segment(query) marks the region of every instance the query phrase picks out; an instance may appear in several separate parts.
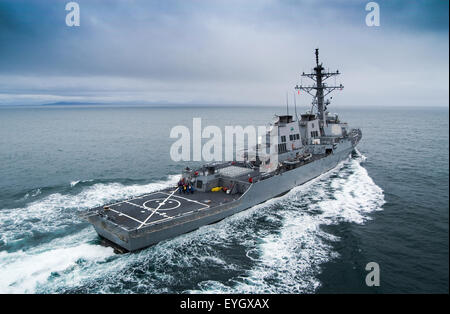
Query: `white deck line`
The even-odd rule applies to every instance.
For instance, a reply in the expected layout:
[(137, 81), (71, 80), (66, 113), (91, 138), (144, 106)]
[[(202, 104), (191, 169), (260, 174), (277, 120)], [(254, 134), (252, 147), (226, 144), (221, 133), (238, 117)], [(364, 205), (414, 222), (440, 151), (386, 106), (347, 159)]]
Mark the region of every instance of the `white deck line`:
[[(166, 214), (157, 212), (160, 206), (168, 200), (172, 196), (188, 201), (196, 203), (205, 206), (195, 210), (196, 211), (200, 211), (211, 207), (209, 205), (201, 202), (176, 195), (172, 195), (179, 189), (176, 190), (169, 194), (169, 193), (158, 191), (150, 193), (131, 199), (124, 200), (113, 204), (108, 205), (110, 210), (116, 213), (120, 216), (124, 216), (130, 219), (139, 223), (141, 225), (136, 229), (140, 229), (143, 225), (151, 225), (157, 223), (175, 218), (177, 216), (169, 216)], [(138, 207), (142, 209), (149, 210), (149, 208), (152, 212), (146, 219), (144, 222), (137, 219), (122, 212), (112, 209), (111, 206), (114, 206), (125, 203)], [(131, 201), (141, 199), (148, 196), (156, 194), (164, 194), (169, 195), (164, 201), (159, 204), (158, 208), (154, 209), (145, 207), (131, 202)], [(166, 218), (162, 219), (149, 223), (146, 223), (155, 213)], [(183, 216), (194, 212), (194, 210), (182, 214)]]
[[(161, 206), (175, 193), (178, 189), (177, 187), (166, 199), (165, 198), (163, 202), (159, 203), (158, 207), (147, 217), (145, 221), (141, 223), (141, 225), (136, 229), (139, 229), (146, 224), (147, 221), (159, 210), (160, 206)], [(162, 193), (164, 192), (159, 192)], [(164, 193), (167, 194), (169, 193)]]
[(143, 222), (139, 220), (128, 215), (121, 212), (115, 210), (111, 208), (107, 209), (110, 210), (118, 214), (120, 215), (118, 216), (124, 216), (139, 223), (141, 223)]
[[(133, 203), (129, 201), (125, 201), (121, 203), (126, 203), (140, 208), (146, 210), (146, 211), (149, 210), (153, 212), (156, 209), (146, 207)], [(158, 212), (157, 214), (162, 216), (165, 217), (170, 217), (164, 213), (162, 213)]]
[(104, 206), (112, 206), (120, 204), (126, 202), (134, 200), (141, 199), (145, 197), (159, 193), (164, 194), (168, 194), (160, 191), (155, 191), (157, 192), (152, 192), (147, 194), (141, 195), (140, 195), (137, 197), (131, 199), (127, 199), (120, 201), (117, 202), (112, 204), (107, 204)]
[(125, 203), (138, 207), (142, 209), (148, 210), (148, 209), (152, 210), (149, 208), (147, 208), (143, 206), (133, 203), (129, 201), (125, 201), (122, 203)]
[[(183, 197), (176, 195), (173, 196), (176, 197), (192, 202), (194, 202), (203, 206), (210, 207), (210, 206), (204, 203), (194, 200), (193, 200)], [(164, 192), (159, 192), (167, 195), (169, 194), (165, 192)]]

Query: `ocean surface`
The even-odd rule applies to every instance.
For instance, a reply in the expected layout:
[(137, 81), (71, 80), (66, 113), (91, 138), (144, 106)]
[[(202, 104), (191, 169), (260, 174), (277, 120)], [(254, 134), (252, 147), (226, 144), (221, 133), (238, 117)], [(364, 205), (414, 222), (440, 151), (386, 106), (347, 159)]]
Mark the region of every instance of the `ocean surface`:
[[(344, 122), (363, 129), (363, 139), (350, 159), (335, 169), (279, 198), (273, 199), (224, 220), (135, 253), (115, 254), (111, 248), (103, 246), (93, 228), (76, 216), (92, 207), (142, 194), (175, 184), (179, 171), (188, 164), (172, 162), (168, 150), (175, 140), (169, 137), (171, 128), (177, 125), (192, 126), (192, 117), (201, 117), (204, 125), (266, 125), (275, 113), (284, 114), (283, 107), (206, 107), (176, 108), (101, 106), (37, 106), (33, 107), (0, 107), (0, 293), (421, 293), (448, 293), (449, 273), (449, 114), (447, 108), (369, 108), (363, 109), (333, 108)], [(365, 285), (366, 265), (369, 261), (380, 264), (381, 281), (379, 288)]]

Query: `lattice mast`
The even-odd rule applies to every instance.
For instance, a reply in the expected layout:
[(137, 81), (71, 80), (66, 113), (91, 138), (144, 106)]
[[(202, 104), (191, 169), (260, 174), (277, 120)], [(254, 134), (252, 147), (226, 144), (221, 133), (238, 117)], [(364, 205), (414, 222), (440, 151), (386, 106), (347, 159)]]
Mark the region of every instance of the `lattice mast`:
[(332, 76), (336, 76), (340, 74), (339, 70), (336, 70), (336, 72), (326, 72), (324, 68), (321, 63), (319, 65), (319, 49), (315, 49), (316, 63), (316, 67), (314, 67), (314, 73), (302, 73), (302, 77), (308, 77), (316, 83), (310, 86), (296, 85), (295, 88), (297, 90), (302, 90), (310, 94), (313, 98), (313, 105), (317, 103), (317, 111), (318, 117), (320, 121), (320, 129), (323, 136), (323, 127), (325, 126), (326, 120), (325, 113), (326, 107), (329, 103), (329, 100), (325, 103), (324, 99), (328, 94), (337, 89), (342, 89), (345, 87), (341, 84), (338, 86), (329, 86), (323, 82)]

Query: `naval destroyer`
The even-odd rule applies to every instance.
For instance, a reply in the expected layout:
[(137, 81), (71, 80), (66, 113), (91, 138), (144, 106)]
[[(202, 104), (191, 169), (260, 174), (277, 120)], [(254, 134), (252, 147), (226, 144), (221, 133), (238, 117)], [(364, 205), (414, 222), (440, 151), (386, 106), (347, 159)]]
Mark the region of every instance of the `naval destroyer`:
[(325, 82), (328, 78), (340, 75), (339, 71), (331, 72), (325, 69), (319, 61), (319, 51), (315, 49), (316, 63), (311, 73), (303, 73), (301, 76), (312, 80), (312, 85), (296, 85), (295, 89), (310, 94), (313, 98), (311, 110), (303, 114), (277, 116), (267, 129), (266, 138), (244, 153), (242, 161), (235, 161), (206, 164), (196, 170), (187, 168), (182, 172), (180, 181), (177, 187), (172, 187), (130, 199), (94, 208), (82, 214), (82, 217), (92, 224), (99, 235), (120, 251), (135, 251), (194, 230), (204, 225), (217, 222), (227, 217), (282, 194), (332, 169), (349, 157), (363, 135), (360, 129), (352, 129), (335, 114), (330, 114), (327, 108), (331, 101), (324, 98), (334, 90), (343, 89), (343, 85), (329, 85)]

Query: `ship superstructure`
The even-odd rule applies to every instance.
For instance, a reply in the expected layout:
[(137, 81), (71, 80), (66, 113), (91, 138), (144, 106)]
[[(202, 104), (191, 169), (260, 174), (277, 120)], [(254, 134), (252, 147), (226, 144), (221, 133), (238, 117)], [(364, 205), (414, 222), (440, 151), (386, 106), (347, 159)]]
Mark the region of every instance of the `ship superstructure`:
[(276, 117), (268, 128), (266, 134), (252, 150), (245, 151), (243, 160), (239, 161), (219, 162), (206, 164), (197, 169), (186, 168), (181, 174), (179, 185), (170, 188), (91, 209), (82, 216), (93, 225), (98, 234), (116, 247), (130, 251), (137, 250), (215, 222), (284, 193), (332, 169), (349, 156), (362, 137), (361, 129), (349, 129), (347, 123), (341, 122), (338, 114), (331, 114), (326, 110), (330, 102), (324, 98), (334, 90), (343, 88), (342, 84), (329, 86), (324, 82), (330, 77), (340, 75), (339, 71), (333, 72), (325, 71), (319, 60), (319, 52), (316, 48), (316, 65), (310, 74), (301, 74), (314, 82), (311, 86), (297, 85), (295, 89), (306, 92), (313, 97), (312, 109), (299, 117), (287, 114)]

